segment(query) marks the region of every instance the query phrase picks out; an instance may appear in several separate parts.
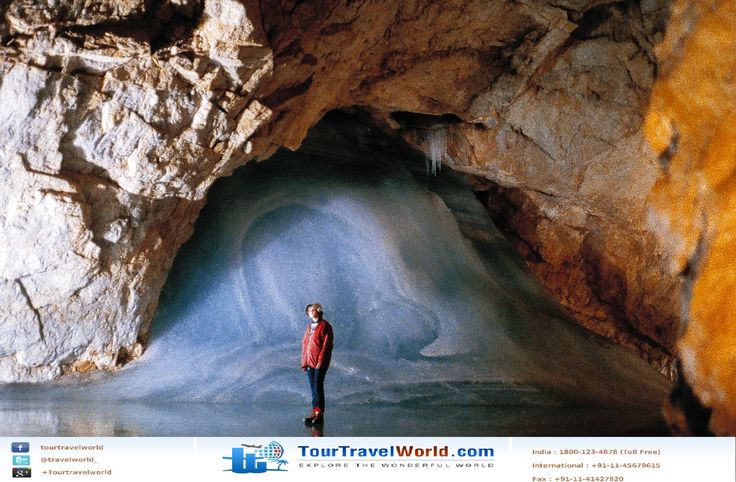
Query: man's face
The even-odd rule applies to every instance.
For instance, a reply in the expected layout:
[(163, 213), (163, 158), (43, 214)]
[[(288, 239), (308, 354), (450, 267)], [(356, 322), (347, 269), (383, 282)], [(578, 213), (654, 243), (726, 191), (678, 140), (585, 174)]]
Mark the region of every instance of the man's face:
[(318, 309), (313, 306), (310, 306), (308, 310), (308, 317), (315, 321), (319, 320), (319, 313)]

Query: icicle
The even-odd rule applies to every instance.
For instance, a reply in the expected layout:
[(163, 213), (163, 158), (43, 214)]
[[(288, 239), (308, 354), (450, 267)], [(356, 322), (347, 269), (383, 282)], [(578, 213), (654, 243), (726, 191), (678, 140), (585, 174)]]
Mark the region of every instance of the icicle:
[(429, 158), (426, 158), (426, 165), (428, 174), (436, 175), (441, 168), (442, 162), (447, 155), (447, 144), (446, 131), (441, 128), (436, 128), (428, 130), (427, 139), (429, 146)]

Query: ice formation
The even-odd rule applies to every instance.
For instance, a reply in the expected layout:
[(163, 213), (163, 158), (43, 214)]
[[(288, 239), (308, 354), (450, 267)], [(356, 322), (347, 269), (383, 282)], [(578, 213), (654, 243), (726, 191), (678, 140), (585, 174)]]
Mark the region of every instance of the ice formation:
[(436, 127), (428, 130), (427, 135), (430, 156), (427, 160), (427, 172), (435, 176), (441, 168), (443, 159), (447, 156), (447, 134), (445, 130), (438, 127)]

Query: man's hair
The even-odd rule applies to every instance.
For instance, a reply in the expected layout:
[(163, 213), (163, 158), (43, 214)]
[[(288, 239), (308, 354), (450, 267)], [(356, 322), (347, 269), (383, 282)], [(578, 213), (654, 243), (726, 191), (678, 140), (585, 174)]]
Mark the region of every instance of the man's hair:
[(310, 303), (312, 304), (308, 304), (305, 309), (305, 313), (309, 314), (308, 313), (309, 309), (314, 306), (317, 310), (320, 316), (324, 315), (323, 314), (323, 309), (321, 304), (319, 303)]

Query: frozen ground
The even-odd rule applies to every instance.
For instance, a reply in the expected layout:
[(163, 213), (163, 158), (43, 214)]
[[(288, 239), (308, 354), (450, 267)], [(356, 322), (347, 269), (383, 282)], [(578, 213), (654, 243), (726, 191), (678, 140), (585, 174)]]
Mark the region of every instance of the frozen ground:
[(351, 155), (323, 157), (313, 150), (279, 155), (264, 163), (247, 166), (213, 188), (190, 241), (180, 251), (165, 287), (147, 351), (142, 358), (116, 373), (34, 386), (10, 384), (0, 389), (0, 435), (303, 435), (299, 420), (306, 408), (308, 388), (298, 364), (306, 303), (320, 301), (335, 331), (335, 351), (326, 384), (328, 396), (326, 435), (594, 435), (660, 432), (659, 406), (669, 383), (638, 358), (570, 324), (529, 275), (460, 177), (446, 169), (428, 179), (421, 164), (358, 151)]

